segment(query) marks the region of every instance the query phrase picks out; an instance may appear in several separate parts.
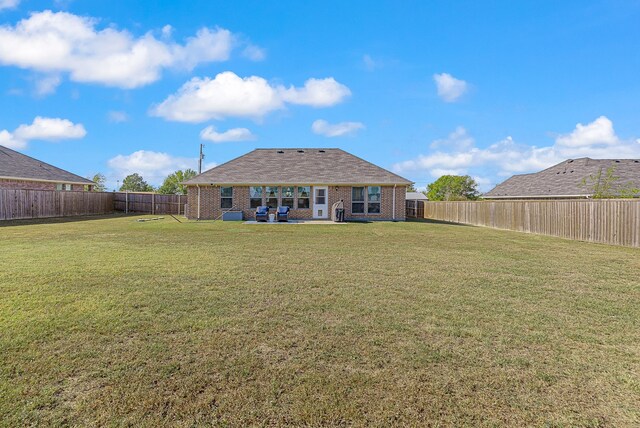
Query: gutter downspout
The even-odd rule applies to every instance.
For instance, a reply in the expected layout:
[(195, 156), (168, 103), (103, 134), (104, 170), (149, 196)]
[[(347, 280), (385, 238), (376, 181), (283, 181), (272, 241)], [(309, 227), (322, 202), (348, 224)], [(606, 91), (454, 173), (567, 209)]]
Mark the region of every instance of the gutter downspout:
[(396, 219), (396, 212), (395, 214), (396, 206), (396, 190), (397, 184), (394, 184), (393, 190), (392, 201), (392, 220), (395, 221)]
[(200, 220), (200, 215), (201, 209), (200, 211), (201, 203), (201, 191), (199, 183), (197, 186), (198, 191), (197, 198), (197, 220)]

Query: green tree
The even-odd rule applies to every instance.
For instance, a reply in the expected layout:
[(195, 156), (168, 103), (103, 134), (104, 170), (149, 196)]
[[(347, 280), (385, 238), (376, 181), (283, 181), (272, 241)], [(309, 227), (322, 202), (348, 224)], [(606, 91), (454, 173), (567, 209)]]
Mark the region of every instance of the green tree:
[(601, 167), (596, 174), (592, 174), (582, 179), (580, 187), (587, 189), (594, 199), (623, 198), (631, 198), (640, 196), (640, 189), (634, 187), (632, 183), (627, 183), (626, 185), (616, 186), (616, 182), (619, 181), (620, 177), (615, 175), (616, 166), (612, 165), (604, 171)]
[(93, 177), (88, 179), (92, 180), (95, 184), (93, 187), (93, 191), (98, 192), (103, 192), (107, 191), (106, 186), (106, 177), (101, 173), (96, 173)]
[(407, 186), (407, 192), (417, 192), (417, 190), (414, 184), (413, 183)]
[(183, 182), (197, 175), (195, 171), (191, 169), (187, 169), (183, 171), (181, 170), (176, 171), (165, 178), (163, 183), (158, 190), (159, 193), (164, 194), (186, 194), (186, 187), (181, 184)]
[(445, 175), (438, 178), (435, 182), (428, 185), (426, 194), (429, 200), (434, 201), (447, 201), (470, 200), (478, 200), (479, 194), (476, 181), (468, 175), (463, 176)]
[(121, 191), (142, 192), (151, 192), (155, 189), (145, 181), (142, 176), (136, 173), (134, 173), (127, 176), (123, 181), (123, 183), (119, 190)]

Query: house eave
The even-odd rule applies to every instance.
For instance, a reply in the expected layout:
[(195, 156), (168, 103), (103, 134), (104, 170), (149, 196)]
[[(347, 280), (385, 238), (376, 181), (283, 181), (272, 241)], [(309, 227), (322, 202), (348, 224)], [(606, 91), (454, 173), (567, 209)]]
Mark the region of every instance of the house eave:
[(84, 181), (57, 180), (43, 179), (24, 177), (0, 176), (0, 180), (8, 180), (25, 181), (36, 182), (68, 184), (94, 185), (97, 183), (90, 181), (82, 182)]

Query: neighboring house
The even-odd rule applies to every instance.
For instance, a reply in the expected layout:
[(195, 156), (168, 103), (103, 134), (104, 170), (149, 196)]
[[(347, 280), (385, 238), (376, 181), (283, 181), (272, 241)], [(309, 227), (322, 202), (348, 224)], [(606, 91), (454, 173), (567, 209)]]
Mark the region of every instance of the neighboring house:
[(183, 183), (188, 188), (188, 202), (187, 217), (193, 219), (217, 219), (226, 211), (241, 211), (244, 219), (253, 219), (256, 207), (269, 206), (274, 209), (281, 205), (291, 207), (289, 217), (293, 219), (329, 219), (332, 205), (343, 199), (346, 220), (405, 220), (405, 189), (413, 182), (339, 149), (306, 148), (302, 149), (258, 149), (209, 170)]
[(424, 193), (420, 192), (407, 192), (406, 197), (406, 201), (427, 201), (428, 199), (426, 195)]
[[(633, 187), (640, 188), (640, 160), (632, 159), (601, 159), (582, 158), (578, 159), (570, 159), (537, 173), (516, 175), (503, 182), (487, 193), (482, 196), (486, 199), (539, 199), (544, 198), (548, 199), (587, 198), (592, 196), (594, 184), (590, 177), (597, 177), (600, 173), (601, 181), (606, 177), (608, 168), (614, 167), (613, 175), (619, 178), (613, 182), (612, 190), (615, 195), (620, 189)], [(586, 178), (586, 185), (582, 184)]]
[(82, 191), (86, 191), (91, 190), (95, 183), (92, 181), (7, 148), (0, 145), (0, 189), (37, 190)]

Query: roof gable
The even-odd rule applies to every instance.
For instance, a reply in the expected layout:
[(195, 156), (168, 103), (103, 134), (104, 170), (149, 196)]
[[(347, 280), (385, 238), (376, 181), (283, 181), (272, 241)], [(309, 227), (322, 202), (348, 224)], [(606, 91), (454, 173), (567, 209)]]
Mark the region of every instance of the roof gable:
[(211, 169), (185, 182), (186, 185), (205, 184), (364, 184), (392, 184), (409, 185), (411, 181), (342, 150), (338, 149), (298, 148), (300, 149), (256, 149), (246, 154)]
[(640, 160), (634, 159), (601, 159), (582, 158), (567, 160), (537, 173), (517, 175), (513, 176), (482, 196), (489, 198), (545, 197), (562, 196), (567, 197), (574, 196), (590, 196), (591, 192), (588, 186), (581, 186), (582, 181), (592, 175), (597, 175), (601, 169), (603, 175), (610, 166), (615, 167), (614, 175), (620, 178), (613, 184), (613, 190), (626, 186), (640, 187)]
[(0, 145), (0, 178), (12, 178), (26, 180), (38, 180), (62, 182), (65, 183), (96, 184), (92, 181), (23, 154)]

